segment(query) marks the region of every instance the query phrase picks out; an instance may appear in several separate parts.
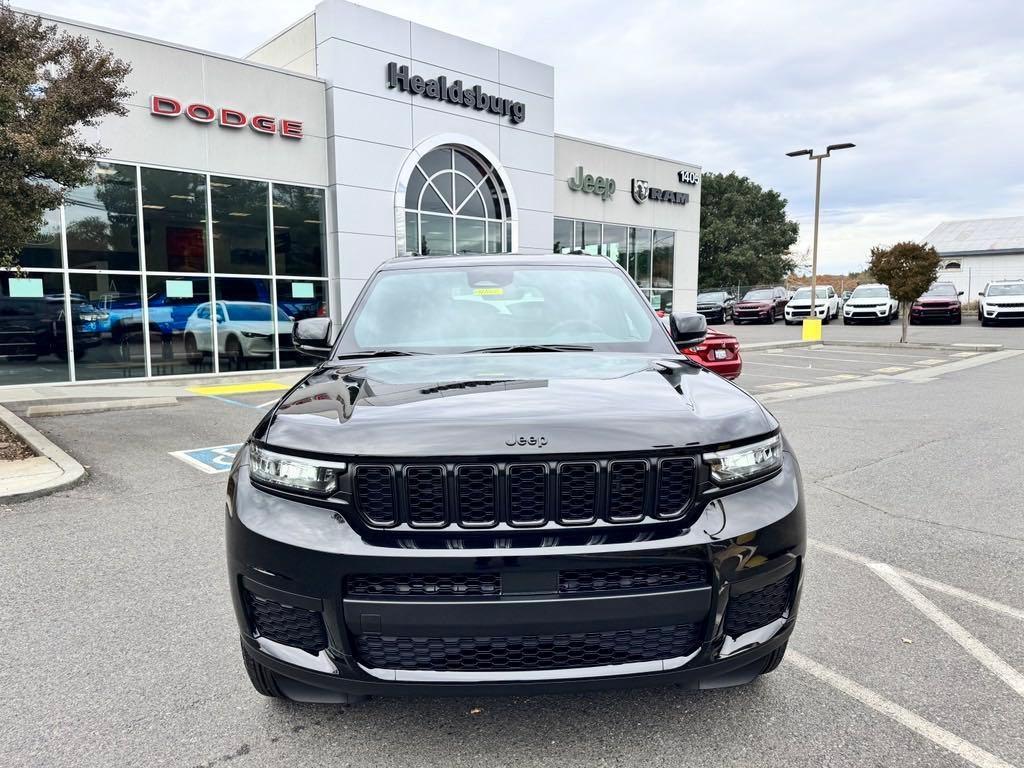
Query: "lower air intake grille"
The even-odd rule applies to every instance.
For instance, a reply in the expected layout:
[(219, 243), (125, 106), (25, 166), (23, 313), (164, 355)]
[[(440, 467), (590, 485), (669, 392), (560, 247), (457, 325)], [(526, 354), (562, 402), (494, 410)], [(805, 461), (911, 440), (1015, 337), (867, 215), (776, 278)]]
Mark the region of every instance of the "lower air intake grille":
[(349, 576), (346, 582), (346, 594), (356, 596), (499, 596), (501, 592), (501, 576), (497, 573), (435, 574), (424, 574), (365, 574)]
[(707, 570), (704, 566), (695, 564), (673, 564), (600, 569), (563, 570), (559, 574), (559, 593), (567, 594), (675, 587), (695, 587), (707, 585)]
[(318, 612), (278, 603), (246, 592), (246, 600), (251, 622), (259, 635), (267, 639), (316, 654), (328, 647), (326, 631), (321, 616)]
[(785, 578), (761, 588), (731, 597), (727, 607), (725, 622), (725, 631), (728, 636), (736, 637), (754, 629), (764, 626), (781, 617), (789, 607), (792, 595), (795, 574), (790, 574)]
[(568, 634), (491, 637), (457, 637), (441, 638), (362, 635), (357, 638), (357, 651), (362, 663), (370, 668), (439, 671), (520, 671), (565, 669), (667, 659), (689, 654), (699, 646), (699, 624), (687, 624), (654, 628)]

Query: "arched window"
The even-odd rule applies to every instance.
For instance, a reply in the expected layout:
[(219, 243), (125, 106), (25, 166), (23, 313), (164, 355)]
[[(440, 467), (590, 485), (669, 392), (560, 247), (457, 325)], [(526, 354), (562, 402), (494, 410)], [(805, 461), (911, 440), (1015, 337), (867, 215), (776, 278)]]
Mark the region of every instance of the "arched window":
[(944, 264), (943, 268), (947, 270), (960, 270), (961, 266), (960, 262), (954, 261), (949, 261)]
[(407, 251), (420, 254), (481, 253), (501, 253), (510, 251), (512, 242), (510, 205), (506, 189), (494, 169), (486, 160), (468, 148), (459, 146), (443, 146), (432, 150), (421, 158), (415, 167), (407, 185), (405, 208)]

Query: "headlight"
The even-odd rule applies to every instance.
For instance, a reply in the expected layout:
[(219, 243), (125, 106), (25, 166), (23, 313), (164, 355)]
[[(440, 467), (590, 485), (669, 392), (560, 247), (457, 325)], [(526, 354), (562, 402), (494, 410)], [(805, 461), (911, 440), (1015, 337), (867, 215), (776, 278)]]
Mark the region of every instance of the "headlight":
[(242, 335), (248, 338), (270, 338), (271, 334), (262, 333), (249, 331), (242, 331)]
[(766, 440), (729, 450), (703, 454), (703, 460), (710, 468), (712, 480), (719, 485), (727, 485), (752, 479), (769, 473), (782, 466), (782, 450), (781, 437), (777, 435)]
[(345, 463), (313, 460), (301, 457), (276, 453), (251, 444), (250, 453), (250, 472), (253, 478), (267, 484), (326, 495), (335, 490), (338, 477), (346, 471), (347, 467)]

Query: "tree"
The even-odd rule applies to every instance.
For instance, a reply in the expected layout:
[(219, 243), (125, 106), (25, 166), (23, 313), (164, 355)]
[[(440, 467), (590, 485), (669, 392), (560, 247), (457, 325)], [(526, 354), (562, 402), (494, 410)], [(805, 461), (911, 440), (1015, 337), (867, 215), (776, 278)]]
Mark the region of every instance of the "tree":
[(725, 174), (704, 173), (702, 177), (699, 259), (699, 278), (702, 286), (748, 285), (780, 282), (797, 264), (788, 252), (798, 237), (799, 225), (785, 216), (786, 200), (773, 190), (767, 190), (749, 179), (733, 173)]
[(907, 339), (909, 312), (911, 304), (932, 286), (937, 277), (941, 257), (933, 247), (906, 241), (896, 244), (889, 248), (878, 246), (872, 248), (869, 269), (872, 276), (880, 282), (888, 285), (891, 295), (899, 301), (902, 321), (901, 343), (905, 343)]
[(115, 57), (110, 51), (82, 36), (70, 35), (36, 17), (14, 12), (5, 2), (0, 2), (0, 268), (17, 267), (22, 245), (36, 237), (42, 225), (44, 212), (61, 205), (65, 190), (88, 183), (95, 159), (108, 151), (98, 143), (86, 141), (81, 129), (95, 126), (104, 115), (126, 115), (125, 100), (132, 94), (122, 86), (131, 66)]

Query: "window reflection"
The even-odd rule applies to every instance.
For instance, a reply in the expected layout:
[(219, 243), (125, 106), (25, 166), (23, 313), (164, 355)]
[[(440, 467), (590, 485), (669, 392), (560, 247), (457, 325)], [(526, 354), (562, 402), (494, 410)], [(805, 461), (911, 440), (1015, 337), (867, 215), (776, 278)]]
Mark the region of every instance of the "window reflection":
[(77, 333), (75, 340), (76, 380), (87, 380), (145, 376), (144, 326), (139, 276), (118, 274), (73, 274), (69, 276), (72, 301), (72, 311), (83, 335), (84, 347)]
[(268, 242), (268, 184), (263, 182), (220, 177), (210, 177), (210, 192), (213, 215), (213, 245), (215, 270), (219, 272), (265, 274), (269, 272)]
[(23, 248), (18, 263), (23, 267), (61, 268), (60, 215), (58, 209), (44, 212), (40, 228), (34, 237)]
[(204, 277), (167, 277), (150, 275), (147, 279), (149, 322), (150, 356), (153, 375), (189, 374), (213, 371), (212, 356), (209, 350), (200, 348), (200, 336), (208, 339), (212, 329), (203, 327), (203, 321), (209, 322), (209, 312), (205, 318), (197, 311), (200, 306), (209, 302), (209, 280)]
[[(12, 385), (42, 382), (66, 381), (69, 377), (63, 278), (60, 273), (24, 272), (20, 273), (0, 272), (0, 385)], [(74, 325), (75, 340), (84, 350), (91, 341), (94, 330), (89, 327), (88, 312), (80, 301), (73, 308), (76, 318)]]
[(630, 243), (630, 258), (631, 274), (639, 286), (643, 288), (650, 288), (651, 282), (652, 230), (644, 228), (631, 228)]
[(627, 237), (627, 230), (626, 226), (604, 224), (603, 231), (601, 254), (624, 267), (627, 267), (628, 242)]
[(309, 359), (300, 357), (295, 353), (292, 345), (291, 332), (294, 322), (305, 318), (329, 316), (326, 298), (326, 281), (283, 280), (277, 280), (277, 292), (278, 322), (280, 345), (280, 367), (309, 366)]
[(553, 253), (567, 253), (571, 251), (573, 247), (573, 221), (566, 219), (554, 218), (554, 232)]
[(323, 190), (279, 184), (273, 184), (273, 209), (276, 270), (278, 274), (304, 276), (326, 276), (325, 224), (326, 220), (325, 202)]
[(674, 243), (674, 231), (655, 230), (654, 235), (653, 268), (652, 287), (657, 288), (663, 288), (672, 287), (673, 283)]
[(147, 269), (155, 271), (188, 272), (203, 272), (207, 271), (206, 246), (206, 192), (205, 177), (199, 174), (144, 168), (141, 172), (142, 180), (143, 216)]
[[(280, 314), (281, 328), (290, 332), (288, 315), (276, 312), (271, 300), (270, 280), (253, 278), (217, 278), (216, 283), (216, 314), (217, 352), (219, 359), (220, 371), (225, 372), (271, 368), (275, 366), (275, 315)], [(207, 355), (213, 352), (211, 328), (199, 315), (195, 335), (199, 349)], [(201, 307), (208, 317), (211, 308), (208, 304)]]
[(456, 252), (464, 254), (469, 253), (485, 253), (485, 243), (486, 233), (485, 222), (481, 220), (456, 218)]
[(72, 268), (124, 270), (138, 271), (139, 267), (136, 170), (134, 166), (100, 163), (96, 167), (92, 183), (69, 191), (66, 196), (65, 215), (67, 234), (68, 266)]

